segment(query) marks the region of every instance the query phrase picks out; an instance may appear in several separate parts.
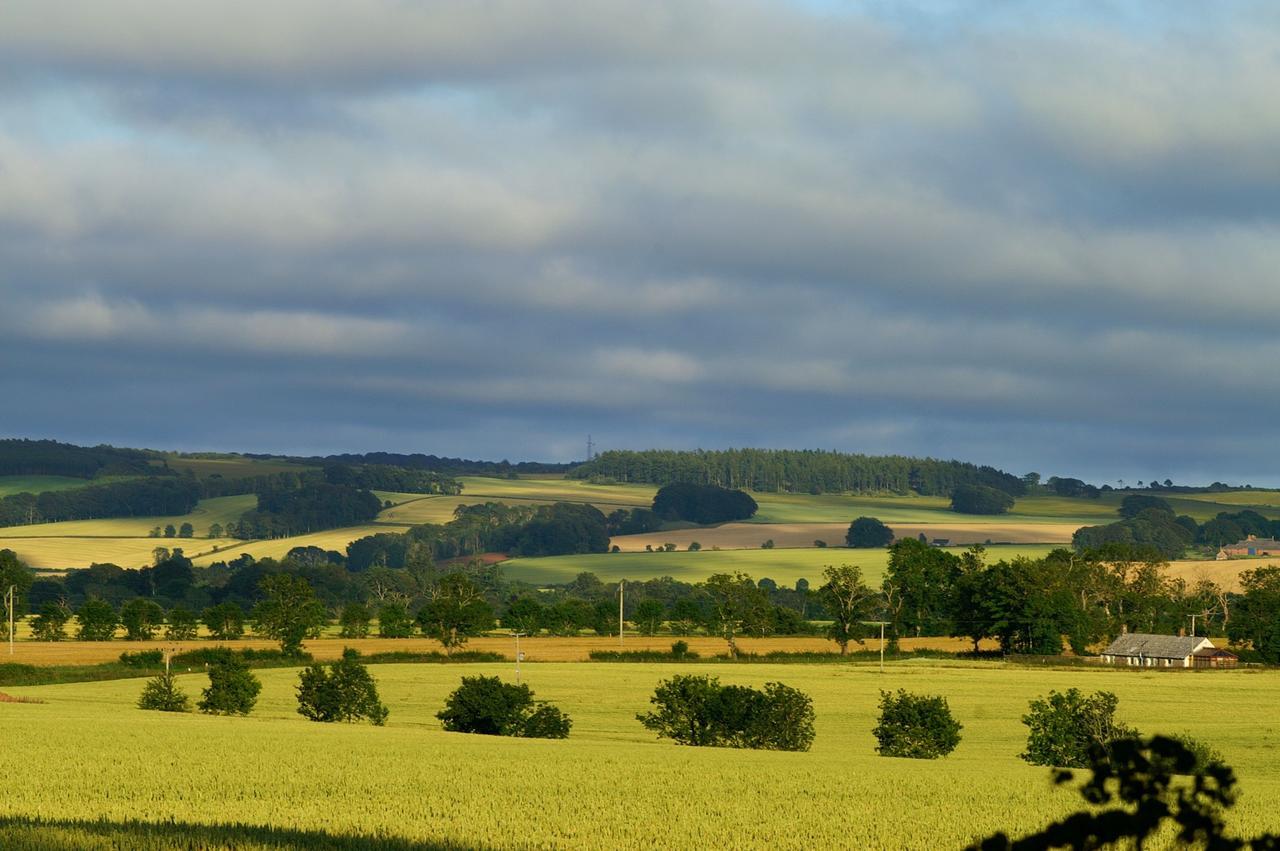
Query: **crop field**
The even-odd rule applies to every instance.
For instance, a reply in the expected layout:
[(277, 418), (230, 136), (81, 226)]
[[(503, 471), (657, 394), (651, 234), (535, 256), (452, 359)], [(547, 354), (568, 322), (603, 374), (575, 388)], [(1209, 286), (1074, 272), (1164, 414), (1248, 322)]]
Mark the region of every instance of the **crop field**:
[[(795, 523), (761, 524), (746, 522), (721, 524), (713, 527), (674, 529), (667, 531), (613, 537), (610, 542), (624, 552), (642, 552), (647, 545), (656, 549), (665, 543), (673, 543), (683, 550), (696, 540), (703, 548), (718, 547), (722, 549), (757, 548), (766, 540), (773, 540), (776, 547), (813, 547), (818, 539), (832, 546), (843, 546), (849, 523)], [(916, 537), (922, 533), (929, 539), (945, 539), (955, 546), (987, 542), (1024, 544), (1043, 543), (1070, 544), (1072, 535), (1078, 527), (1074, 524), (1050, 523), (1021, 524), (1017, 523), (961, 523), (942, 524), (894, 524), (890, 527), (898, 537)]]
[(242, 478), (281, 472), (300, 472), (315, 468), (310, 466), (283, 461), (260, 460), (235, 456), (215, 457), (193, 457), (169, 454), (164, 457), (169, 467), (180, 472), (191, 471), (200, 479), (216, 475), (226, 479)]
[[(434, 715), (463, 674), (513, 675), (510, 665), (380, 665), (372, 668), (391, 714), (386, 728), (308, 723), (295, 713), (296, 670), (259, 670), (265, 690), (249, 719), (146, 713), (132, 707), (142, 684), (136, 680), (6, 689), (44, 704), (0, 703), (8, 750), (6, 794), (0, 800), (0, 846), (31, 841), (34, 848), (79, 847), (107, 838), (118, 847), (379, 847), (556, 848), (755, 847), (954, 848), (1001, 828), (1018, 836), (1081, 807), (1078, 793), (1050, 784), (1050, 771), (1018, 760), (1026, 732), (1019, 720), (1029, 701), (1053, 688), (1111, 689), (1120, 697), (1119, 716), (1145, 733), (1189, 732), (1218, 748), (1239, 774), (1243, 795), (1227, 820), (1231, 829), (1251, 833), (1280, 829), (1280, 717), (1266, 710), (1280, 702), (1280, 674), (1273, 672), (1143, 672), (1077, 669), (1038, 669), (915, 661), (893, 665), (881, 676), (873, 665), (698, 665), (696, 670), (735, 684), (788, 683), (814, 697), (817, 735), (812, 752), (796, 753), (687, 748), (656, 740), (635, 721), (658, 681), (689, 666), (650, 664), (527, 664), (521, 673), (539, 697), (559, 704), (575, 722), (565, 741), (506, 739), (443, 733)], [(944, 695), (964, 728), (960, 748), (940, 761), (878, 758), (871, 735), (879, 690), (900, 688)], [(207, 681), (199, 673), (178, 679), (193, 694)], [(49, 828), (30, 827), (34, 818), (51, 820)]]
[(656, 486), (617, 484), (599, 485), (577, 480), (558, 478), (522, 478), (513, 480), (496, 478), (466, 476), (459, 479), (463, 486), (463, 497), (473, 502), (525, 500), (540, 502), (568, 501), (614, 506), (649, 506), (657, 490)]
[(54, 476), (0, 476), (0, 497), (26, 492), (36, 494), (43, 492), (75, 489), (86, 486), (95, 482), (81, 478)]
[[(887, 549), (811, 548), (802, 549), (704, 550), (697, 552), (613, 553), (514, 559), (503, 562), (501, 566), (506, 577), (531, 582), (560, 583), (569, 581), (582, 572), (592, 572), (605, 581), (653, 579), (667, 576), (687, 582), (696, 582), (718, 573), (745, 572), (757, 580), (767, 577), (782, 585), (793, 585), (797, 579), (804, 578), (813, 583), (820, 578), (824, 566), (847, 564), (861, 567), (865, 579), (872, 584), (880, 583), (889, 558)], [(1020, 556), (1041, 557), (1054, 548), (1048, 545), (990, 546), (987, 557), (990, 562)], [(949, 548), (954, 552), (962, 552), (964, 548)]]
[(284, 538), (246, 542), (221, 541), (217, 552), (202, 551), (200, 555), (192, 559), (197, 566), (206, 566), (212, 562), (233, 559), (242, 553), (248, 553), (256, 559), (269, 558), (282, 558), (287, 552), (295, 547), (315, 546), (323, 549), (344, 552), (350, 542), (360, 538), (382, 533), (401, 533), (409, 529), (407, 525), (375, 523), (360, 526), (346, 527), (309, 534)]

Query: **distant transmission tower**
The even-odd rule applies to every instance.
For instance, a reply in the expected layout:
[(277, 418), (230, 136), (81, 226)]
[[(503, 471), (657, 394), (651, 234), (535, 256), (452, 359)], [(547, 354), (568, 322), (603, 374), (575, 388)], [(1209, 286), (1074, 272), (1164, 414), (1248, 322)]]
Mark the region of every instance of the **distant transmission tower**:
[(592, 439), (591, 435), (588, 435), (587, 442), (587, 461), (593, 460), (595, 444)]

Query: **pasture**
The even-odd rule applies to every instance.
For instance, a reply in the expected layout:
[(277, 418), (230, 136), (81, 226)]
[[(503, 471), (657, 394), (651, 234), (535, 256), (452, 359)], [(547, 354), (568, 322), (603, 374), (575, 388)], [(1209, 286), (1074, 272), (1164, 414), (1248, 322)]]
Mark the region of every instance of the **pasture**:
[(42, 492), (68, 490), (83, 487), (96, 482), (92, 480), (80, 478), (57, 476), (0, 476), (0, 498), (19, 493), (28, 493), (37, 494)]
[[(502, 739), (442, 732), (434, 714), (464, 674), (513, 675), (510, 665), (378, 665), (372, 669), (391, 714), (386, 728), (308, 723), (294, 712), (295, 669), (259, 670), (264, 688), (256, 710), (248, 719), (147, 713), (134, 708), (140, 680), (6, 689), (14, 695), (39, 698), (46, 704), (0, 703), (8, 748), (6, 795), (0, 800), (0, 844), (10, 847), (30, 840), (35, 848), (80, 847), (95, 839), (107, 847), (322, 847), (598, 848), (709, 847), (953, 849), (998, 829), (1021, 835), (1081, 807), (1075, 791), (1051, 785), (1050, 771), (1018, 760), (1026, 736), (1020, 718), (1030, 700), (1054, 688), (1109, 689), (1120, 696), (1119, 716), (1145, 733), (1186, 731), (1218, 747), (1240, 776), (1243, 793), (1227, 824), (1240, 832), (1280, 831), (1280, 718), (1266, 710), (1280, 702), (1280, 674), (1273, 672), (1142, 672), (1090, 669), (1025, 669), (993, 663), (911, 662), (893, 664), (882, 676), (873, 665), (698, 665), (695, 671), (747, 686), (778, 680), (810, 693), (815, 704), (817, 739), (808, 754), (688, 748), (655, 739), (635, 721), (658, 681), (689, 666), (646, 664), (543, 663), (523, 666), (523, 682), (571, 714), (575, 727), (565, 741)], [(871, 735), (879, 690), (900, 688), (944, 695), (963, 727), (963, 741), (953, 755), (936, 762), (880, 758)], [(196, 695), (207, 679), (197, 674), (178, 677), (183, 689)], [(52, 828), (30, 827), (37, 818), (53, 822)]]
[[(847, 564), (860, 567), (867, 582), (875, 586), (881, 582), (888, 560), (888, 549), (811, 548), (793, 549), (745, 549), (662, 552), (614, 553), (511, 559), (500, 564), (504, 574), (511, 578), (533, 583), (565, 583), (584, 571), (594, 573), (603, 581), (654, 579), (667, 576), (686, 582), (699, 582), (714, 574), (742, 571), (757, 580), (768, 577), (781, 585), (790, 586), (803, 577), (816, 586), (825, 566)], [(1041, 557), (1054, 548), (1046, 545), (988, 547), (987, 559), (991, 562), (1018, 556)], [(949, 548), (954, 552), (963, 552), (963, 548)]]
[(313, 546), (326, 550), (334, 550), (345, 553), (348, 544), (356, 539), (382, 533), (403, 533), (410, 527), (405, 525), (376, 523), (359, 526), (347, 527), (291, 537), (243, 542), (219, 542), (218, 552), (202, 551), (200, 555), (192, 559), (196, 566), (206, 566), (212, 562), (232, 560), (242, 553), (248, 553), (256, 559), (269, 558), (281, 559), (292, 548)]

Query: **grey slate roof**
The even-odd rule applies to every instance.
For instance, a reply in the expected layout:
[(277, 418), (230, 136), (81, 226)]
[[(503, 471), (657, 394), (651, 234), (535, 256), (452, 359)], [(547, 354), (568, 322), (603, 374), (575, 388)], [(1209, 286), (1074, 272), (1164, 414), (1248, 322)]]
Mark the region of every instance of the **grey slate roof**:
[(1191, 655), (1203, 646), (1213, 647), (1206, 637), (1185, 637), (1135, 633), (1121, 634), (1103, 651), (1103, 655), (1136, 657), (1141, 656), (1159, 658), (1181, 659)]
[(1244, 549), (1253, 548), (1271, 550), (1280, 550), (1280, 541), (1270, 538), (1266, 539), (1247, 539), (1234, 544), (1226, 545), (1226, 549)]

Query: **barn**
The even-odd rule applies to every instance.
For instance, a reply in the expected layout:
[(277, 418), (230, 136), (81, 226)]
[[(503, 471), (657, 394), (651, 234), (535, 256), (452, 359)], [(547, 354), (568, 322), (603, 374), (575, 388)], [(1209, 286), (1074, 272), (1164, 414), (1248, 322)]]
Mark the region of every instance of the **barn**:
[(1125, 633), (1116, 638), (1101, 654), (1102, 662), (1109, 664), (1148, 667), (1177, 667), (1188, 668), (1196, 666), (1195, 656), (1202, 651), (1216, 651), (1215, 647), (1208, 638), (1202, 637), (1171, 636), (1139, 633)]

